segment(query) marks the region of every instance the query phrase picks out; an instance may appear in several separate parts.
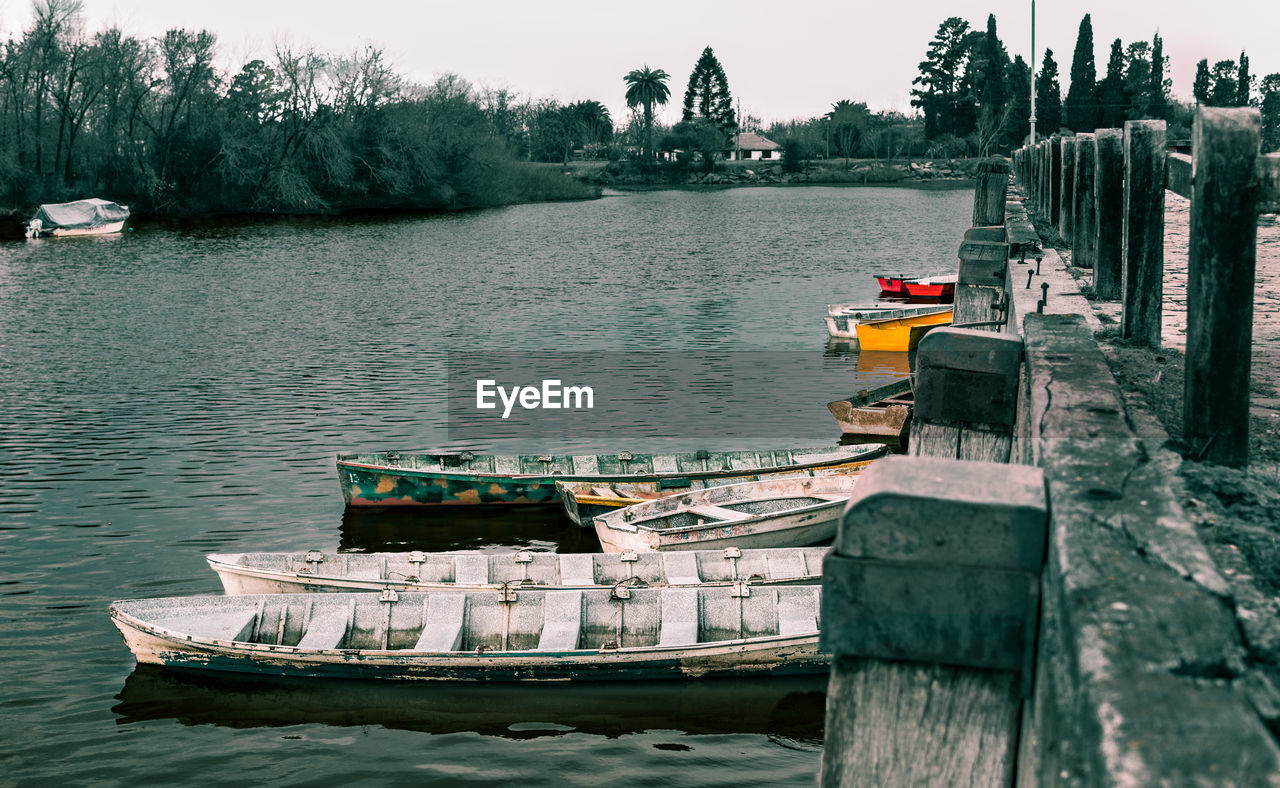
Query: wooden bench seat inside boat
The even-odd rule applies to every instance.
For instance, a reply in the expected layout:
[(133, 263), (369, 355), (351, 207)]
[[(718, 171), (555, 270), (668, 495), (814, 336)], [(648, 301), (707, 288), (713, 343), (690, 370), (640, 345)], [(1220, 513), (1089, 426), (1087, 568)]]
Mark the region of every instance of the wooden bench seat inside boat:
[(462, 642), (466, 603), (466, 595), (461, 593), (433, 593), (428, 596), (424, 608), (424, 625), (414, 649), (418, 651), (445, 652), (458, 650)]
[(687, 585), (702, 583), (697, 561), (697, 556), (690, 552), (672, 551), (661, 556), (663, 568), (669, 584), (676, 585)]
[(564, 585), (591, 585), (595, 584), (594, 559), (591, 554), (562, 554), (558, 556), (560, 571), (560, 582)]
[(489, 559), (487, 555), (459, 555), (455, 557), (455, 583), (462, 585), (483, 585), (489, 583)]
[(699, 505), (697, 506), (689, 507), (686, 511), (700, 517), (717, 520), (728, 521), (738, 521), (751, 518), (750, 514), (721, 507), (712, 505)]
[(797, 596), (782, 597), (779, 601), (778, 608), (778, 633), (784, 636), (811, 633), (818, 630), (816, 601), (813, 597)]
[(229, 641), (248, 639), (250, 630), (257, 616), (257, 612), (253, 610), (228, 610), (202, 622), (202, 633), (211, 639)]
[(698, 589), (682, 589), (664, 588), (661, 592), (661, 624), (659, 640), (659, 646), (679, 646), (698, 644)]
[(544, 621), (537, 648), (540, 651), (569, 651), (577, 648), (581, 627), (582, 591), (546, 591), (543, 609)]
[(329, 650), (338, 648), (346, 634), (350, 610), (333, 606), (327, 606), (314, 614), (308, 623), (306, 630), (296, 646), (301, 649)]

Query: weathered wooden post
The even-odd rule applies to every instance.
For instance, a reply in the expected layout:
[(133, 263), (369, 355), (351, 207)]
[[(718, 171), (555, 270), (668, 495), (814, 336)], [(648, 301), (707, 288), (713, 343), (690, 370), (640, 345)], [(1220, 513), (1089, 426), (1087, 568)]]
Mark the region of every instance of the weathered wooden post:
[(977, 227), (998, 226), (1004, 224), (1006, 197), (1010, 168), (1008, 161), (998, 157), (992, 157), (980, 163), (977, 170), (974, 201), (972, 226)]
[(1062, 138), (1055, 135), (1050, 141), (1049, 149), (1048, 190), (1048, 221), (1056, 227), (1060, 226), (1060, 216), (1062, 196), (1062, 179), (1063, 161)]
[(1258, 181), (1256, 175), (1260, 144), (1260, 114), (1256, 108), (1199, 108), (1193, 128), (1193, 191), (1190, 220), (1190, 254), (1187, 293), (1188, 303), (1185, 388), (1183, 419), (1185, 440), (1194, 452), (1217, 464), (1241, 467), (1248, 463), (1253, 306), (1255, 278)]
[(1010, 786), (1015, 772), (1021, 699), (1027, 695), (1033, 669), (1040, 583), (1046, 548), (1048, 513), (1043, 473), (1033, 466), (889, 456), (864, 471), (824, 565), (821, 648), (833, 655), (820, 783), (825, 788), (870, 785)]
[(1094, 133), (1084, 133), (1076, 136), (1076, 164), (1074, 168), (1075, 185), (1073, 199), (1073, 245), (1072, 264), (1078, 267), (1093, 268), (1096, 256), (1096, 214), (1094, 184), (1096, 161), (1096, 139)]
[[(1005, 320), (1009, 310), (1010, 299), (1007, 291), (1009, 244), (1003, 240), (979, 240), (985, 236), (976, 235), (977, 231), (989, 228), (974, 228), (967, 232), (959, 250), (959, 270), (954, 302), (953, 324), (959, 326), (976, 323), (991, 323)], [(1001, 331), (1003, 325), (989, 325), (981, 327), (988, 331)]]
[(1123, 217), (1124, 167), (1123, 132), (1119, 129), (1099, 129), (1096, 133), (1096, 162), (1094, 180), (1094, 196), (1096, 219), (1094, 262), (1094, 286), (1097, 299), (1116, 300), (1121, 294), (1123, 239)]
[(1074, 202), (1075, 186), (1075, 159), (1076, 137), (1063, 137), (1060, 144), (1062, 163), (1061, 167), (1060, 180), (1059, 233), (1067, 243), (1073, 245)]
[(1122, 336), (1153, 347), (1159, 347), (1161, 341), (1164, 252), (1163, 248), (1166, 159), (1166, 122), (1159, 120), (1126, 121), (1124, 130), (1125, 184), (1124, 189), (1122, 295), (1123, 313), (1121, 326)]

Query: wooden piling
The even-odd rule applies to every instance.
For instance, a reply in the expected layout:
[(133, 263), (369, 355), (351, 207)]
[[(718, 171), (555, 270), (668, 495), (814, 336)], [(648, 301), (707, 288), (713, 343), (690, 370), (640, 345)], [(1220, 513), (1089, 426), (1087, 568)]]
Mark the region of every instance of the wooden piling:
[(1093, 268), (1096, 256), (1096, 212), (1094, 186), (1096, 162), (1096, 150), (1095, 133), (1077, 134), (1074, 174), (1075, 184), (1073, 196), (1073, 244), (1072, 265), (1083, 268)]
[(1250, 385), (1256, 250), (1257, 183), (1256, 170), (1260, 147), (1260, 114), (1256, 108), (1199, 108), (1193, 128), (1193, 194), (1190, 219), (1190, 253), (1187, 292), (1188, 304), (1185, 389), (1183, 419), (1185, 438), (1193, 453), (1217, 464), (1241, 467), (1248, 463)]
[(1004, 158), (993, 157), (979, 164), (977, 170), (972, 227), (1001, 226), (1004, 222), (1006, 197), (1010, 170), (1009, 162)]
[(1049, 167), (1047, 172), (1048, 180), (1047, 188), (1048, 192), (1047, 214), (1049, 222), (1056, 227), (1060, 225), (1060, 214), (1062, 193), (1061, 188), (1063, 160), (1062, 155), (1062, 138), (1055, 136), (1050, 140), (1049, 149)]
[(1121, 293), (1123, 308), (1121, 328), (1123, 337), (1153, 347), (1159, 347), (1161, 340), (1164, 252), (1163, 246), (1166, 161), (1166, 122), (1159, 120), (1126, 121), (1124, 129), (1125, 182), (1122, 237), (1123, 253)]
[(1063, 239), (1069, 245), (1073, 244), (1074, 199), (1075, 185), (1075, 159), (1076, 137), (1064, 137), (1061, 141), (1060, 203), (1058, 217), (1058, 230)]
[(1099, 129), (1096, 133), (1096, 162), (1094, 178), (1094, 195), (1096, 222), (1094, 249), (1094, 289), (1099, 300), (1117, 300), (1121, 294), (1123, 242), (1123, 215), (1124, 165), (1123, 132), (1119, 129)]

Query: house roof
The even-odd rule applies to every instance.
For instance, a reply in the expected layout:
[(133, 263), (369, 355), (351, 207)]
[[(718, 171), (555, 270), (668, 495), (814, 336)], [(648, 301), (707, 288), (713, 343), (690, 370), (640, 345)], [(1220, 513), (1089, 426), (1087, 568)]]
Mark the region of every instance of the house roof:
[(779, 144), (753, 132), (744, 132), (735, 136), (731, 142), (730, 148), (751, 151), (759, 150), (764, 151), (775, 150), (781, 147)]

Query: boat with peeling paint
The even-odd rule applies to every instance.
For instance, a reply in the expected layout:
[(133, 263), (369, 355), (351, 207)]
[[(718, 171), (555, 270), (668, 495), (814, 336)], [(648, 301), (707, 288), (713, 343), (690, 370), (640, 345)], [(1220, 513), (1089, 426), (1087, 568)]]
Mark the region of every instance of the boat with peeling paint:
[(420, 454), (383, 453), (338, 455), (336, 465), (344, 499), (349, 507), (376, 506), (515, 504), (549, 504), (557, 501), (556, 481), (610, 482), (653, 482), (663, 488), (691, 487), (695, 481), (732, 477), (764, 471), (774, 472), (831, 466), (883, 456), (887, 449), (883, 444), (750, 451), (696, 452), (661, 454), (519, 455), (488, 455), (463, 452)]
[(110, 617), (138, 662), (180, 669), (300, 677), (496, 681), (641, 679), (826, 672), (827, 659), (818, 648), (821, 585), (757, 587), (740, 583), (718, 587), (549, 590), (455, 591), (207, 596), (116, 601), (110, 606)]
[(709, 487), (773, 479), (834, 475), (855, 475), (875, 460), (866, 459), (842, 464), (793, 470), (761, 472), (728, 477), (692, 480), (688, 485), (676, 486), (654, 482), (615, 482), (605, 483), (556, 481), (557, 493), (570, 520), (576, 524), (592, 528), (594, 517), (647, 501)]
[(761, 585), (820, 582), (826, 547), (755, 550), (728, 549), (674, 553), (589, 554), (533, 552), (487, 553), (479, 551), (370, 553), (279, 552), (206, 555), (207, 562), (218, 575), (227, 594), (245, 594), (360, 591), (495, 590), (505, 587), (548, 589), (608, 588), (623, 584), (642, 587), (724, 585), (743, 581)]
[(752, 548), (800, 546), (826, 542), (834, 538), (841, 513), (857, 482), (858, 475), (835, 475), (793, 479), (779, 479), (708, 488), (633, 505), (595, 518), (595, 529), (605, 552), (702, 550), (727, 547)]

